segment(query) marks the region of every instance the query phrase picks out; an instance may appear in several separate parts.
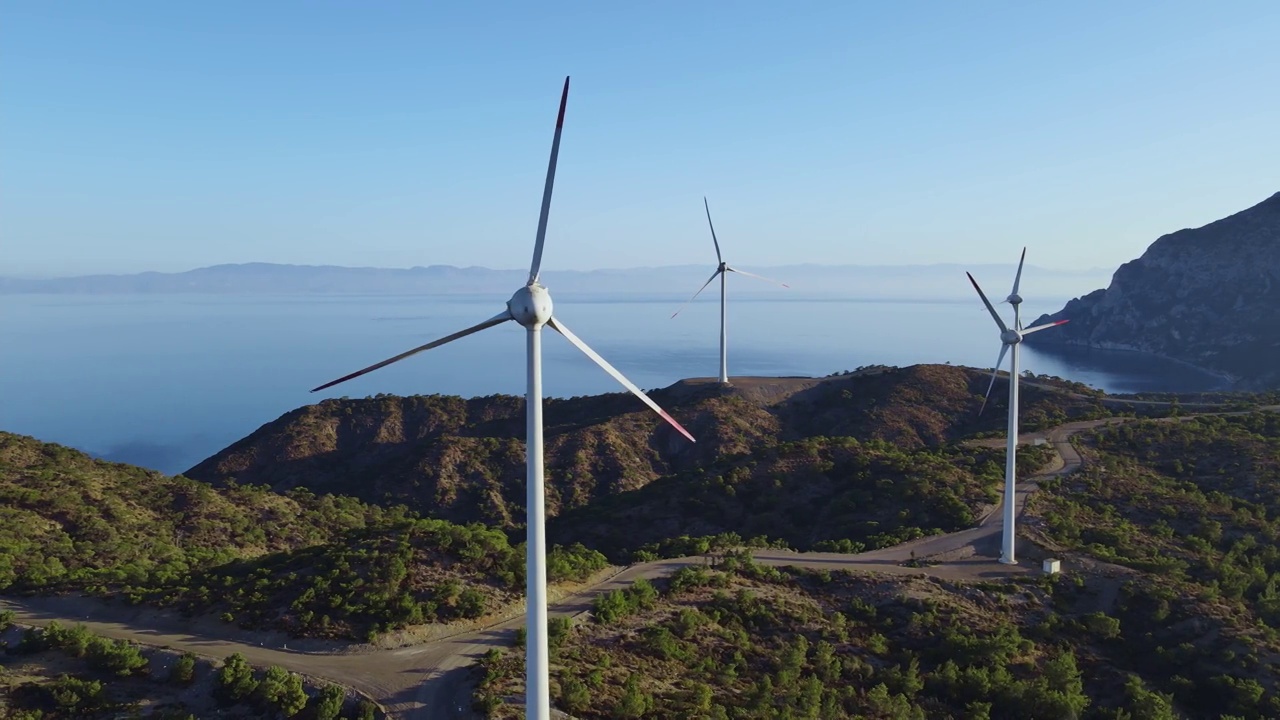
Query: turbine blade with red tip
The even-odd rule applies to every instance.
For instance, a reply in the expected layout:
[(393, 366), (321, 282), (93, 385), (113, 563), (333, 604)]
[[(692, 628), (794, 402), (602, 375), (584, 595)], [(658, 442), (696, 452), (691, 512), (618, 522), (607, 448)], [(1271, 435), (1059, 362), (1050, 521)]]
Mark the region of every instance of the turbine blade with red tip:
[(1020, 331), (1023, 336), (1046, 329), (1065, 324), (1070, 321), (1067, 319), (1057, 321), (1025, 329)]
[(562, 93), (545, 184), (536, 237), (534, 253), (528, 283), (533, 284), (538, 280), (548, 220), (555, 175), (562, 132), (570, 79), (567, 75)]
[(641, 400), (673, 427), (692, 442), (696, 442), (693, 436), (641, 390), (624, 376), (560, 322), (553, 316), (546, 324), (558, 332), (633, 394)]

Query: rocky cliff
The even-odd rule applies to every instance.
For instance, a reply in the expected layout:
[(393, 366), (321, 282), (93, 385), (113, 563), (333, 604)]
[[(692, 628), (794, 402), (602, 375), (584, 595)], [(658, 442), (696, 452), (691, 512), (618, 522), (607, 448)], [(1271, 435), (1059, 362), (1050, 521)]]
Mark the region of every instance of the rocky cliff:
[(1115, 273), (1109, 287), (1070, 301), (1060, 312), (1038, 318), (1034, 324), (1063, 319), (1072, 321), (1060, 329), (1028, 337), (1028, 342), (1041, 347), (1059, 343), (1148, 352), (1179, 360), (1232, 377), (1243, 389), (1267, 389), (1280, 386), (1280, 192), (1253, 207), (1196, 229), (1186, 229), (1158, 238), (1139, 259), (1123, 264)]

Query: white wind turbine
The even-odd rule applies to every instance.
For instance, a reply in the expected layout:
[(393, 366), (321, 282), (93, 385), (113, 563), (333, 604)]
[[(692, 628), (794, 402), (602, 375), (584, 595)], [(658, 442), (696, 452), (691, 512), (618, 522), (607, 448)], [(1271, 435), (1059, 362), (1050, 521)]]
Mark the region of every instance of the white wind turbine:
[(711, 218), (706, 198), (704, 196), (704, 205), (719, 265), (703, 286), (670, 317), (674, 318), (690, 303), (718, 276), (720, 277), (720, 358), (719, 383), (728, 384), (727, 365), (726, 310), (726, 279), (727, 273), (732, 272), (779, 285), (785, 288), (790, 287), (784, 283), (728, 266), (722, 257)]
[(539, 282), (539, 273), (569, 86), (568, 76), (563, 89), (544, 189), (532, 263), (527, 284), (515, 292), (502, 312), (485, 321), (315, 388), (314, 392), (339, 384), (419, 353), (513, 319), (527, 329), (526, 461), (527, 465), (526, 668), (526, 717), (532, 720), (550, 719), (548, 664), (545, 523), (541, 368), (541, 329), (545, 324), (558, 332), (692, 442), (694, 438), (652, 400), (553, 316), (551, 296)]
[(1003, 522), (1002, 553), (999, 562), (1016, 565), (1015, 547), (1016, 451), (1018, 435), (1019, 375), (1019, 345), (1026, 335), (1069, 322), (1065, 319), (1023, 330), (1020, 320), (1020, 306), (1022, 299), (1018, 293), (1025, 254), (1024, 247), (1011, 293), (1005, 300), (1014, 308), (1015, 319), (1013, 328), (1008, 327), (987, 298), (971, 274), (966, 273), (1001, 332), (1002, 345), (982, 407), (984, 410), (1006, 352), (1010, 351), (1011, 363), (1009, 373), (1009, 398)]

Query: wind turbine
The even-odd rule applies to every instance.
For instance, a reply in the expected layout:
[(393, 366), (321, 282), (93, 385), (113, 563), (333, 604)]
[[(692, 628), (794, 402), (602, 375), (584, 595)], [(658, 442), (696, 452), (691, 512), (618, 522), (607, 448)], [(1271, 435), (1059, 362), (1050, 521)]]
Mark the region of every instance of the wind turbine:
[(652, 400), (553, 316), (551, 298), (547, 289), (539, 283), (539, 274), (569, 86), (566, 76), (557, 119), (543, 195), (532, 263), (526, 285), (515, 292), (502, 312), (478, 324), (408, 351), (315, 388), (312, 392), (325, 389), (425, 351), (511, 320), (527, 329), (526, 462), (527, 466), (526, 667), (526, 718), (533, 720), (550, 720), (548, 659), (543, 441), (541, 368), (541, 329), (545, 324), (559, 333), (691, 441), (693, 436)]
[(718, 276), (720, 277), (720, 359), (719, 382), (728, 385), (727, 366), (726, 309), (726, 279), (727, 273), (732, 272), (779, 285), (785, 288), (789, 287), (787, 284), (729, 266), (723, 259), (711, 218), (707, 201), (704, 196), (704, 205), (718, 261), (718, 267), (702, 287), (670, 317), (674, 318), (690, 303)]
[(1016, 564), (1015, 548), (1016, 451), (1018, 436), (1019, 375), (1019, 345), (1026, 335), (1069, 322), (1063, 320), (1023, 329), (1020, 320), (1020, 306), (1022, 299), (1018, 293), (1025, 254), (1024, 247), (1011, 294), (1004, 300), (1014, 308), (1015, 319), (1013, 329), (1007, 326), (970, 273), (966, 274), (1001, 332), (1002, 345), (982, 407), (984, 409), (996, 379), (999, 368), (1008, 352), (1011, 358), (1009, 374), (1009, 397), (1003, 528), (1001, 563)]

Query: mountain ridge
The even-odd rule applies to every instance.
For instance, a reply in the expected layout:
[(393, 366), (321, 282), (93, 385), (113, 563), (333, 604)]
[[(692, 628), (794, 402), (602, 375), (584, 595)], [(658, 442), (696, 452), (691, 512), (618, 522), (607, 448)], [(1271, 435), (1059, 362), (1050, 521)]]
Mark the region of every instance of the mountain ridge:
[[(507, 293), (527, 281), (526, 269), (496, 269), (480, 266), (435, 265), (393, 268), (284, 264), (254, 262), (213, 265), (180, 272), (147, 272), (127, 274), (99, 274), (49, 278), (0, 277), (0, 294), (158, 294), (169, 293), (362, 294), (381, 295)], [(965, 297), (964, 269), (986, 274), (1013, 273), (1012, 264), (965, 265), (946, 263), (923, 265), (829, 265), (801, 264), (745, 267), (788, 283), (795, 292), (848, 295), (850, 287), (867, 296), (900, 297)], [(681, 265), (546, 272), (546, 285), (561, 293), (653, 294), (658, 293), (689, 294), (701, 284), (712, 265), (687, 264)], [(1083, 279), (1104, 277), (1105, 270), (1054, 270), (1029, 266), (1029, 273), (1037, 276), (1043, 293), (1065, 298)], [(734, 288), (735, 295), (779, 292), (763, 284), (743, 283)]]
[(1257, 390), (1280, 387), (1280, 291), (1280, 191), (1256, 205), (1200, 227), (1184, 229), (1161, 236), (1138, 258), (1122, 265), (1114, 273), (1109, 285), (1069, 301), (1060, 311), (1037, 318), (1033, 324), (1065, 320), (1070, 322), (1050, 333), (1038, 333), (1027, 340), (1038, 348), (1066, 344), (1149, 353), (1184, 362), (1231, 379), (1240, 389)]
[[(628, 393), (544, 400), (548, 516), (642, 487), (664, 477), (708, 467), (720, 457), (743, 457), (786, 441), (828, 436), (849, 436), (916, 449), (933, 448), (976, 432), (998, 431), (1005, 423), (999, 408), (1008, 394), (998, 386), (992, 396), (993, 412), (978, 415), (989, 375), (975, 369), (941, 365), (920, 365), (903, 368), (874, 367), (824, 378), (735, 378), (727, 389), (708, 379), (685, 380), (649, 394), (699, 440), (690, 445)], [(290, 411), (188, 470), (186, 476), (216, 485), (237, 484), (267, 485), (281, 493), (302, 486), (314, 491), (347, 494), (372, 502), (400, 502), (425, 515), (455, 521), (480, 521), (508, 528), (519, 526), (524, 516), (524, 398), (500, 395), (477, 398), (380, 395), (363, 399), (331, 399)], [(1027, 386), (1022, 407), (1024, 427), (1068, 417), (1079, 418), (1104, 413), (1100, 398)]]

